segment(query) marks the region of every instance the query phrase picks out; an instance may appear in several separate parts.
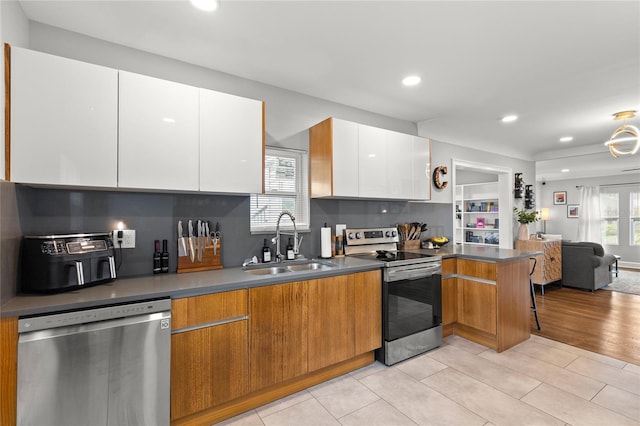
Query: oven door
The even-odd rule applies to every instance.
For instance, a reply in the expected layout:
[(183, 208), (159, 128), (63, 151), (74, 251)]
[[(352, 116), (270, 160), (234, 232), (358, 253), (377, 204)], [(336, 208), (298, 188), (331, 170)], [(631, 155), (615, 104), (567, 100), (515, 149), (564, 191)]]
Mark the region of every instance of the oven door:
[(383, 293), (383, 341), (389, 342), (422, 332), (440, 325), (442, 320), (441, 295), (441, 268), (440, 263), (411, 265), (386, 268), (384, 272)]

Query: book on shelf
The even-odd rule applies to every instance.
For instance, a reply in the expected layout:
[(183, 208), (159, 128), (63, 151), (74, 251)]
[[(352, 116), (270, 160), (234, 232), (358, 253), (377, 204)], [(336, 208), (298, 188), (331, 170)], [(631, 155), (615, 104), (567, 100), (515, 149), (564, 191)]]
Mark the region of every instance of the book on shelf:
[(476, 217), (476, 228), (484, 228), (485, 226), (485, 218), (478, 217), (477, 219)]

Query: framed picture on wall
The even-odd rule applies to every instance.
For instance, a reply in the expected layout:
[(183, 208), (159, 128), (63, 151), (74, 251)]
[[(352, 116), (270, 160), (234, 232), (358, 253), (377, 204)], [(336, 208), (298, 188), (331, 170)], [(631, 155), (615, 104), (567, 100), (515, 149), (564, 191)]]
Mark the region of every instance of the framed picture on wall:
[(579, 218), (579, 205), (567, 205), (567, 217), (570, 218)]
[(567, 192), (565, 191), (561, 191), (557, 192), (553, 192), (553, 204), (556, 205), (565, 205), (567, 202)]

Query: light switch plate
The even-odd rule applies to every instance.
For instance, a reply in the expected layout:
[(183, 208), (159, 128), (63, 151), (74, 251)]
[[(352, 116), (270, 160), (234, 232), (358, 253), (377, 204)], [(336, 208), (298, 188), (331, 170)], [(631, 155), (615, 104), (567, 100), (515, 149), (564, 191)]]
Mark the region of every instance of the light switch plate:
[(128, 230), (122, 230), (123, 234), (121, 239), (118, 238), (118, 230), (113, 230), (112, 235), (113, 243), (115, 248), (131, 248), (131, 249), (135, 248), (135, 230), (126, 229)]

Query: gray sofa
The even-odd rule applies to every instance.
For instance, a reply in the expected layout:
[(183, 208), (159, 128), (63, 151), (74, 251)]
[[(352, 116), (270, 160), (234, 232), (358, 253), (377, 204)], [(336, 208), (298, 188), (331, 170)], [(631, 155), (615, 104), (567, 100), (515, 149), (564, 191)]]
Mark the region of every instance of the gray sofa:
[(585, 242), (574, 242), (562, 241), (562, 285), (565, 286), (581, 288), (593, 291), (603, 287), (612, 282), (611, 265), (615, 263), (615, 257), (611, 254), (605, 254), (603, 247), (599, 243)]

